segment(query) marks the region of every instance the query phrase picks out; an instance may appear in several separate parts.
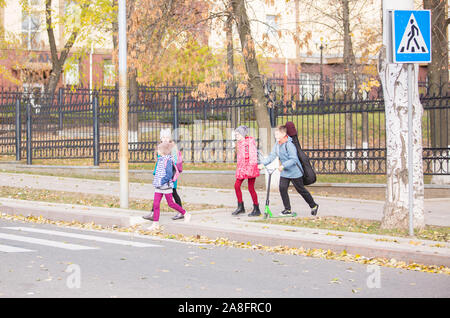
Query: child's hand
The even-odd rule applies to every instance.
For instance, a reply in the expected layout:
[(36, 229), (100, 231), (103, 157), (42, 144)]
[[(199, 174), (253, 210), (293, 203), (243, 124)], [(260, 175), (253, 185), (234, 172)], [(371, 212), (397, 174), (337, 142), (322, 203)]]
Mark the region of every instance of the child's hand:
[(281, 165), (278, 169), (281, 173), (284, 168), (282, 165)]
[(264, 164), (259, 164), (258, 167), (261, 171), (262, 170), (265, 168)]

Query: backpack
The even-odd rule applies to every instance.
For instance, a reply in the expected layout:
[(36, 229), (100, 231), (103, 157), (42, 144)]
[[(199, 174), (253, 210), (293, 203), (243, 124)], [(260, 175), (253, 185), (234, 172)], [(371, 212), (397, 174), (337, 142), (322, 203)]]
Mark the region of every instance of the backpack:
[[(172, 160), (173, 169), (174, 171), (172, 181), (175, 182), (178, 178), (180, 174), (180, 170), (179, 172), (177, 165), (179, 164), (176, 165)], [(167, 160), (168, 161), (167, 159), (164, 163), (165, 164), (164, 166), (166, 169), (167, 164)]]
[(302, 166), (304, 171), (302, 179), (303, 179), (303, 184), (306, 185), (310, 185), (315, 183), (316, 181), (316, 174), (312, 166), (308, 157), (302, 149), (297, 139), (295, 142), (293, 142), (296, 147), (297, 151), (297, 154)]
[(177, 156), (177, 161), (176, 168), (177, 168), (179, 173), (181, 173), (183, 170), (183, 160), (181, 151), (178, 151)]

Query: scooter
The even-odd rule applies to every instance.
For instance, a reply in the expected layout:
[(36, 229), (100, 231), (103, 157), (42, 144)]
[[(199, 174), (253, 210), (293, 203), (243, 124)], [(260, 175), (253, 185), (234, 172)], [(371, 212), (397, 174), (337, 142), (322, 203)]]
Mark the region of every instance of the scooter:
[(270, 203), (269, 196), (270, 198), (270, 191), (271, 179), (273, 172), (277, 169), (268, 169), (267, 167), (265, 168), (269, 175), (268, 179), (267, 190), (266, 202), (265, 206), (264, 215), (264, 219), (281, 218), (285, 218), (296, 217), (297, 215), (298, 214), (294, 212), (290, 215), (285, 215), (287, 216), (282, 215), (274, 216), (269, 207)]

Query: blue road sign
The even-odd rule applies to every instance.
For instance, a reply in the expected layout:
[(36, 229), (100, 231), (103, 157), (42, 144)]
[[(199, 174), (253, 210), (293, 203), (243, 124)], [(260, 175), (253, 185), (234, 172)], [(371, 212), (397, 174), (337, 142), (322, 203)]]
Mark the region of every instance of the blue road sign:
[(393, 13), (393, 59), (394, 63), (430, 63), (432, 50), (431, 45), (431, 15), (430, 10), (395, 10)]

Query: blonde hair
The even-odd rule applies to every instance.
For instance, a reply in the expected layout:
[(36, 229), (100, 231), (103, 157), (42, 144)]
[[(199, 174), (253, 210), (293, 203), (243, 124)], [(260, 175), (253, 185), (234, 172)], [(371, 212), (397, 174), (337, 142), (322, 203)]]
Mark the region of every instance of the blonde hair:
[(287, 134), (287, 127), (284, 125), (279, 125), (278, 127), (277, 125), (277, 130), (282, 133)]

